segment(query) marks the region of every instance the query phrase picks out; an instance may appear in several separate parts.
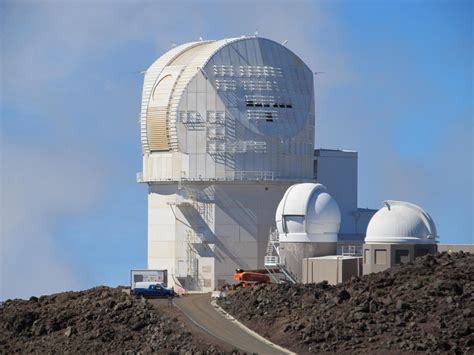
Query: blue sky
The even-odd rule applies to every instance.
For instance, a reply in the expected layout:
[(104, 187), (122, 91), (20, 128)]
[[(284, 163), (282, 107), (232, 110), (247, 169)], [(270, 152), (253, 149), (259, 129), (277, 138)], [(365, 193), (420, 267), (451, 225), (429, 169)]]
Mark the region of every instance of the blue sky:
[(215, 1), (190, 2), (86, 1), (5, 1), (0, 2), (1, 24), (1, 199), (0, 299), (91, 287), (100, 284), (128, 284), (129, 270), (146, 266), (146, 186), (135, 183), (135, 173), (141, 170), (138, 119), (141, 99), (142, 71), (174, 43), (178, 44), (202, 38), (213, 39), (255, 33), (279, 41), (289, 40), (288, 46), (314, 70), (327, 72), (316, 77), (316, 147), (354, 149), (359, 151), (359, 206), (378, 208), (384, 199), (400, 199), (419, 204), (433, 216), (443, 243), (473, 243), (473, 27), (473, 6), (471, 1)]

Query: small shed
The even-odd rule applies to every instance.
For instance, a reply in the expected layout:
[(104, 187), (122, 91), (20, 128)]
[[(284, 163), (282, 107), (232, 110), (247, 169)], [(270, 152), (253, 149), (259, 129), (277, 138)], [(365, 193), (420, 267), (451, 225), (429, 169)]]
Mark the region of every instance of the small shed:
[(331, 255), (329, 256), (315, 257), (303, 259), (303, 274), (302, 283), (317, 283), (326, 280), (330, 284), (334, 285), (348, 280), (353, 276), (358, 276), (362, 275), (363, 266), (362, 261), (362, 257), (354, 256)]

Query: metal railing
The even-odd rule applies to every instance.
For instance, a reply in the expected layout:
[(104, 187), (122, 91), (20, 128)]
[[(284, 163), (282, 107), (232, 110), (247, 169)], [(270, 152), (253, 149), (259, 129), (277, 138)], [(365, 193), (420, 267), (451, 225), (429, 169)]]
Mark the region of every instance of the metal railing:
[[(266, 269), (268, 270), (275, 282), (281, 282), (281, 280), (277, 274), (283, 274), (286, 280), (292, 283), (297, 283), (298, 280), (295, 274), (291, 271), (286, 263), (285, 257), (280, 255), (279, 250), (279, 231), (275, 228), (270, 230), (267, 248), (267, 254), (264, 258), (264, 264)], [(274, 270), (276, 268), (280, 271), (275, 273), (274, 271), (270, 272), (270, 270)]]
[(143, 172), (137, 173), (136, 178), (138, 183), (150, 182), (183, 181), (274, 181), (276, 177), (275, 171), (234, 171), (229, 173), (219, 174), (215, 175), (215, 177), (203, 177), (187, 178), (181, 177), (171, 178), (164, 178), (153, 176), (144, 176)]
[(341, 247), (341, 255), (344, 256), (362, 256), (362, 246), (358, 245), (344, 245), (342, 246)]
[(264, 261), (265, 266), (272, 266), (272, 267), (280, 265), (280, 257), (278, 256), (265, 256)]

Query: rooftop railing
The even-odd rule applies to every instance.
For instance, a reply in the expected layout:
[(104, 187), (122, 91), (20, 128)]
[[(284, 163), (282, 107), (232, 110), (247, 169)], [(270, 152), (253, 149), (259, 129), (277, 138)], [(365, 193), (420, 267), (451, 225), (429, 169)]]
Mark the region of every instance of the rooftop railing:
[(343, 245), (341, 248), (341, 255), (344, 256), (362, 256), (362, 246), (358, 245)]
[(137, 173), (137, 182), (141, 183), (146, 182), (155, 182), (178, 181), (271, 181), (275, 180), (276, 175), (274, 171), (236, 171), (223, 174), (218, 174), (214, 177), (199, 177), (190, 178), (186, 177), (172, 178), (162, 178), (154, 176), (144, 176), (143, 172)]

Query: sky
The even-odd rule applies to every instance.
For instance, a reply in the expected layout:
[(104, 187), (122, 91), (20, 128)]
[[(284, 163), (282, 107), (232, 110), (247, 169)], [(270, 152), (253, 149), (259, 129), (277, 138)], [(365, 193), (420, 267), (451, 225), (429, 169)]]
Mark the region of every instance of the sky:
[(350, 149), (359, 151), (359, 207), (379, 208), (385, 199), (405, 200), (420, 205), (435, 219), (441, 243), (473, 243), (473, 136), (473, 2), (459, 0), (315, 1), (44, 1), (0, 0), (1, 41), (0, 212), (0, 299), (19, 298), (104, 285), (125, 285), (129, 283), (129, 269), (146, 267), (147, 222), (147, 187), (136, 183), (136, 172), (141, 171), (141, 152), (139, 138), (139, 118), (143, 71), (172, 46), (203, 38), (214, 39), (253, 34), (283, 42), (315, 71), (325, 71), (315, 79), (316, 107), (316, 147)]

